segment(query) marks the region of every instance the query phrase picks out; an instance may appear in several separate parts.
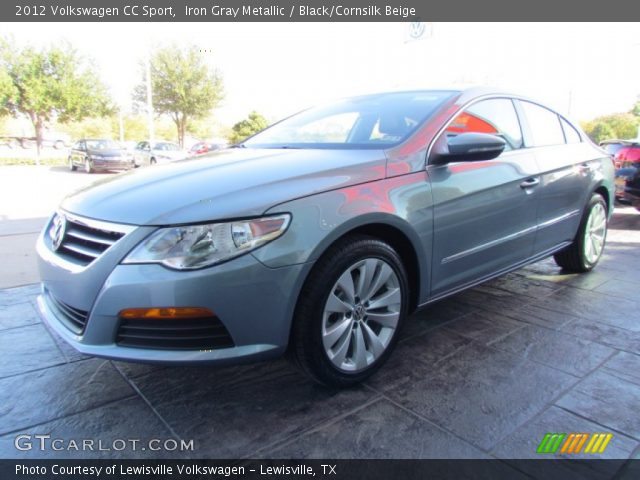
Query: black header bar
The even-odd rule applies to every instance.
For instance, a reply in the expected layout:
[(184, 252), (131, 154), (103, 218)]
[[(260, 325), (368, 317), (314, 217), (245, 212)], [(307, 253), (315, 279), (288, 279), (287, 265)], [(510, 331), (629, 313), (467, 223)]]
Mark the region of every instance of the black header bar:
[(449, 1), (401, 0), (262, 0), (15, 0), (3, 0), (0, 4), (0, 21), (21, 22), (255, 22), (346, 22), (372, 21), (376, 22), (491, 21), (631, 21), (640, 19), (640, 3), (618, 0), (610, 0), (606, 2), (589, 2), (546, 0), (463, 0)]

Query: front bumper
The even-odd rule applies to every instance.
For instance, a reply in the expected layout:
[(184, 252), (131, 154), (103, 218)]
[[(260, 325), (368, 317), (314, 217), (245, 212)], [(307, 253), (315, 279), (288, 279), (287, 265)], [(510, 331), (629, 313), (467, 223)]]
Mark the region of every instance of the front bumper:
[(133, 159), (127, 160), (118, 160), (96, 159), (92, 159), (93, 168), (96, 170), (106, 171), (115, 170), (128, 170), (134, 168), (135, 166)]
[[(117, 244), (87, 267), (77, 271), (70, 271), (53, 253), (44, 234), (40, 236), (37, 247), (39, 264), (43, 283), (42, 292), (38, 299), (39, 312), (46, 323), (67, 342), (81, 353), (118, 360), (170, 364), (192, 364), (203, 363), (230, 364), (261, 360), (281, 355), (287, 347), (292, 316), (301, 283), (312, 265), (302, 264), (279, 268), (269, 268), (249, 254), (217, 266), (195, 271), (174, 271), (156, 264), (123, 265), (119, 262), (139, 239), (145, 237), (149, 227), (141, 227), (142, 232), (134, 231), (122, 238), (123, 245)], [(205, 307), (212, 310), (227, 330), (235, 346), (226, 348), (201, 350), (176, 350), (130, 347), (119, 345), (117, 340), (121, 322), (118, 313), (126, 308), (146, 308), (171, 306), (190, 306)], [(88, 312), (84, 329), (74, 332), (55, 306), (57, 301)]]

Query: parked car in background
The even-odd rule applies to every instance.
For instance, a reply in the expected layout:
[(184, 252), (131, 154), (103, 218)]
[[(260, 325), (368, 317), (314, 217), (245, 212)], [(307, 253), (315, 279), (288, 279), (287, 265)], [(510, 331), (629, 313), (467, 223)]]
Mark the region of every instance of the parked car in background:
[[(622, 168), (616, 171), (616, 187), (618, 187), (620, 179), (622, 181), (622, 190), (620, 199), (622, 203), (630, 204), (640, 211), (640, 163), (636, 163), (631, 166)], [(616, 195), (619, 195), (618, 190), (616, 190)]]
[(189, 150), (189, 156), (196, 156), (204, 154), (213, 151), (219, 150), (224, 148), (227, 146), (224, 144), (209, 142), (198, 142), (192, 146)]
[(599, 144), (606, 152), (610, 154), (613, 158), (618, 151), (629, 143), (625, 140), (615, 139), (610, 139), (606, 140), (600, 142)]
[(613, 158), (616, 171), (615, 176), (616, 190), (615, 195), (617, 200), (626, 204), (625, 187), (627, 178), (634, 175), (636, 170), (640, 167), (640, 142), (632, 140), (625, 140), (623, 141), (615, 141), (618, 143), (610, 143), (608, 146), (615, 145), (614, 150)]
[(128, 170), (134, 167), (134, 159), (119, 142), (107, 139), (81, 139), (73, 145), (69, 153), (68, 159), (68, 163), (70, 170), (75, 171), (78, 167), (83, 168), (86, 173), (92, 173), (96, 171), (105, 171)]
[(187, 158), (188, 154), (177, 144), (170, 142), (156, 142), (152, 144), (146, 141), (140, 141), (136, 146), (134, 152), (134, 157), (136, 166), (144, 166), (167, 163)]
[[(4, 145), (12, 149), (20, 147), (25, 149), (34, 148), (36, 147), (36, 137), (8, 136), (0, 136), (0, 145)], [(44, 148), (53, 148), (58, 150), (66, 147), (70, 139), (67, 134), (55, 134), (53, 135), (48, 133), (41, 139), (41, 146)]]
[(613, 164), (610, 157), (592, 143), (575, 123), (533, 100), (485, 88), (465, 90), (396, 92), (351, 98), (305, 110), (216, 155), (216, 162), (205, 157), (111, 178), (66, 197), (45, 226), (36, 244), (43, 291), (37, 300), (40, 313), (53, 330), (82, 353), (120, 360), (173, 364), (228, 364), (273, 358), (289, 352), (303, 371), (322, 384), (344, 387), (366, 379), (388, 360), (409, 312), (551, 255), (565, 271), (588, 272), (596, 266), (604, 249), (608, 222), (613, 210)]

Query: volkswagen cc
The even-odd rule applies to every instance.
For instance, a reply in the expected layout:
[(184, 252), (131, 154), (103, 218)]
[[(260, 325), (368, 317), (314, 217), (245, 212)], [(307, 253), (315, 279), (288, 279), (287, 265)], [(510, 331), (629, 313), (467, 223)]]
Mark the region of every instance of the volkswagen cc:
[(240, 363), (271, 358), (288, 353), (311, 378), (330, 386), (348, 386), (371, 376), (388, 358), (410, 313), (445, 297), (551, 255), (567, 271), (588, 272), (602, 257), (614, 193), (612, 160), (569, 119), (534, 100), (485, 88), (467, 90), (394, 92), (345, 99), (303, 111), (268, 128), (234, 147), (194, 159), (120, 174), (66, 197), (36, 241), (43, 289), (37, 303), (45, 321), (72, 346), (86, 354), (119, 360), (179, 365)]

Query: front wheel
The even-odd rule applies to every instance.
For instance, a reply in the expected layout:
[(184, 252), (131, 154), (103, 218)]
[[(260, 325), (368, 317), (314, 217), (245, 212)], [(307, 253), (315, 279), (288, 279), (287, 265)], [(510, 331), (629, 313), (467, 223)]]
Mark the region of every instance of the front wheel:
[(89, 174), (93, 173), (94, 170), (92, 161), (88, 158), (85, 158), (84, 162), (84, 166), (85, 172)]
[(345, 387), (362, 381), (371, 375), (387, 360), (397, 341), (399, 332), (408, 310), (408, 286), (407, 275), (401, 259), (392, 247), (383, 241), (368, 236), (355, 236), (346, 239), (333, 247), (318, 261), (303, 288), (296, 310), (292, 335), (292, 354), (297, 363), (315, 380), (323, 384), (336, 387)]
[(603, 252), (606, 240), (608, 222), (607, 215), (607, 206), (603, 197), (598, 194), (593, 194), (589, 202), (582, 218), (578, 232), (572, 244), (563, 250), (553, 255), (557, 265), (568, 271), (580, 273), (587, 272), (593, 269), (598, 262)]
[(70, 171), (75, 171), (77, 170), (77, 166), (74, 164), (73, 159), (70, 155), (68, 159), (69, 167)]

